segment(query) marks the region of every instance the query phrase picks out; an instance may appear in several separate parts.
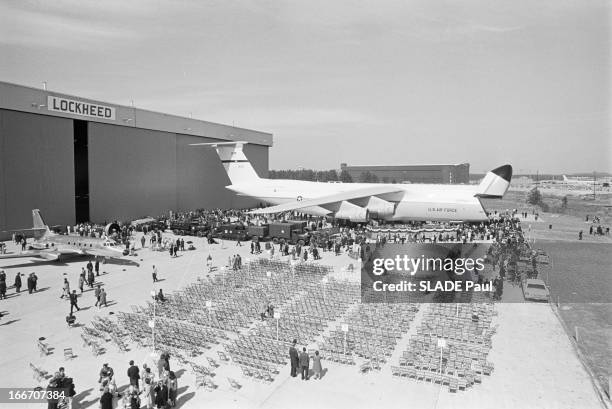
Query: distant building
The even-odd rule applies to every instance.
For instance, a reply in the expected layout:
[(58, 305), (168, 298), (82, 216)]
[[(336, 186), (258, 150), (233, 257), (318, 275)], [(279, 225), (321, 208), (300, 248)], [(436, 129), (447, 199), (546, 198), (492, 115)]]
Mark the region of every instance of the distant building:
[(389, 183), (424, 183), (447, 184), (465, 184), (469, 183), (469, 163), (457, 164), (415, 165), (381, 166), (350, 166), (345, 163), (341, 163), (341, 171), (347, 171), (354, 182), (367, 181), (371, 181), (371, 175), (374, 175), (378, 182)]

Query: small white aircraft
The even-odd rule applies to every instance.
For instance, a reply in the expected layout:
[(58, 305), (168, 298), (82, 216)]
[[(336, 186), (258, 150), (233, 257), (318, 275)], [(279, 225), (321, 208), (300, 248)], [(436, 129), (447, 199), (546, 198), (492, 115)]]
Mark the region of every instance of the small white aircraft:
[[(59, 260), (62, 255), (90, 255), (99, 256), (107, 258), (121, 258), (123, 255), (123, 247), (111, 240), (100, 238), (85, 237), (74, 235), (60, 235), (52, 233), (44, 222), (38, 209), (32, 209), (33, 224), (33, 228), (25, 230), (33, 232), (35, 240), (34, 249), (12, 254), (4, 254), (0, 255), (0, 259), (21, 258), (29, 258), (33, 257), (40, 258), (47, 260)], [(13, 230), (13, 232), (22, 232), (23, 230)]]
[(402, 184), (356, 183), (328, 183), (294, 180), (270, 179), (260, 178), (243, 152), (243, 146), (248, 142), (221, 142), (219, 143), (198, 143), (191, 146), (210, 146), (216, 149), (231, 182), (226, 188), (240, 195), (249, 196), (274, 206), (255, 210), (251, 214), (269, 214), (296, 210), (302, 213), (320, 216), (331, 216), (356, 222), (364, 222), (370, 219), (381, 219), (391, 221), (423, 220), (428, 221), (486, 221), (488, 217), (480, 201), (481, 198), (501, 198), (509, 187), (513, 168), (507, 164), (488, 172), (479, 185)]

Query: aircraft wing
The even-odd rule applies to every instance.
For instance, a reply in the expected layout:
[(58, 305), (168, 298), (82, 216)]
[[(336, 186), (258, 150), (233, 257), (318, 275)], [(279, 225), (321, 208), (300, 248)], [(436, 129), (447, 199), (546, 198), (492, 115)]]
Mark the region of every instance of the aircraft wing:
[[(86, 253), (90, 255), (97, 256), (105, 257), (106, 258), (111, 257), (108, 253), (101, 250), (99, 250), (92, 248), (93, 249), (89, 249), (85, 250)], [(113, 255), (112, 257), (120, 258), (121, 256), (122, 255), (118, 253), (117, 255)]]
[(75, 248), (65, 247), (61, 247), (56, 250), (59, 254), (72, 255), (81, 255), (85, 254), (85, 252), (81, 250)]
[(387, 185), (383, 185), (356, 189), (316, 198), (298, 201), (294, 201), (282, 204), (261, 209), (254, 210), (248, 213), (255, 214), (267, 214), (276, 213), (314, 207), (324, 208), (344, 201), (359, 199), (374, 196), (396, 193), (403, 191), (396, 187), (391, 187)]
[(40, 250), (30, 250), (19, 253), (0, 254), (0, 259), (25, 258), (41, 258), (52, 261), (58, 260), (60, 254), (54, 251)]

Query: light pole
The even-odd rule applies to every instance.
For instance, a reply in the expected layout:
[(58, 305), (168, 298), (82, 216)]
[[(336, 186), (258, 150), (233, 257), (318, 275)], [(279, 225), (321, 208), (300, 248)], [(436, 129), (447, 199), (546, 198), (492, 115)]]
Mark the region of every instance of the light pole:
[(349, 328), (348, 324), (342, 324), (341, 328), (344, 333), (344, 341), (343, 345), (344, 349), (344, 355), (346, 356), (347, 333), (348, 333)]
[(153, 350), (152, 355), (155, 355), (155, 329), (156, 309), (156, 302), (155, 297), (156, 295), (155, 290), (151, 290), (151, 292), (150, 293), (152, 297), (154, 302), (153, 305), (153, 319), (148, 322), (148, 324), (152, 331), (152, 342)]
[(437, 345), (440, 349), (440, 353), (439, 370), (440, 376), (442, 373), (442, 367), (443, 353), (443, 349), (447, 346), (446, 341), (447, 340), (443, 338), (439, 338), (437, 341)]
[(274, 313), (274, 317), (276, 320), (276, 340), (279, 341), (279, 322), (281, 314), (280, 309), (279, 307)]
[(323, 289), (323, 299), (325, 302), (326, 298), (326, 285), (328, 282), (328, 277), (326, 276), (324, 277), (323, 277), (321, 281)]
[(213, 304), (211, 300), (207, 300), (205, 303), (208, 315), (209, 321), (209, 325), (212, 325), (211, 311)]

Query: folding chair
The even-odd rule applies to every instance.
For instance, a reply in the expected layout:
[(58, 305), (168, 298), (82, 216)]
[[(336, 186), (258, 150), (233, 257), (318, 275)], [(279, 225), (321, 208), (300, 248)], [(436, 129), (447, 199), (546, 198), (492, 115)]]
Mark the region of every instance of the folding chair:
[(48, 345), (39, 340), (37, 343), (38, 349), (39, 347), (40, 355), (43, 356), (43, 355), (45, 356), (49, 355)]
[(234, 378), (227, 377), (227, 379), (233, 391), (238, 390), (242, 387), (236, 380), (232, 379)]
[(196, 373), (196, 378), (195, 387), (198, 388), (205, 386), (206, 380), (204, 375), (200, 373)]
[(64, 359), (73, 359), (74, 357), (72, 348), (64, 348)]

